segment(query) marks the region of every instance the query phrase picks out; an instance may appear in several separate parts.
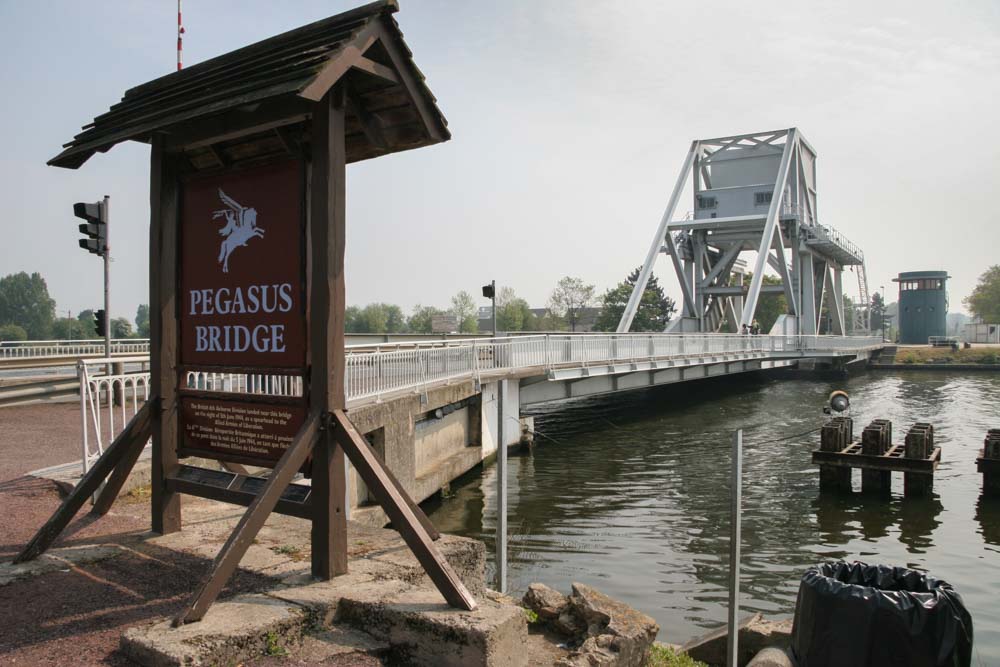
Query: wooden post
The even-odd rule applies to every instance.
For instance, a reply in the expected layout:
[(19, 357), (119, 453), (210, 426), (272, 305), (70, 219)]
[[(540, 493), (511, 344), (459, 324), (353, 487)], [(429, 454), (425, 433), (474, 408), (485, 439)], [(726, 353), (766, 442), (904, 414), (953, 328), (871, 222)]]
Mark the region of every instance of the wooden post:
[(152, 532), (163, 534), (179, 531), (181, 527), (180, 497), (167, 488), (166, 478), (177, 466), (178, 413), (177, 398), (178, 331), (177, 314), (177, 279), (179, 200), (179, 184), (174, 159), (164, 150), (164, 138), (159, 134), (152, 140), (150, 179), (150, 279), (150, 338), (151, 404), (157, 408), (152, 416), (151, 505)]
[(983, 475), (983, 495), (990, 497), (1000, 497), (1000, 429), (990, 429), (984, 439), (984, 446), (977, 461), (977, 467)]
[[(873, 420), (869, 426), (865, 428), (862, 434), (862, 454), (880, 456), (886, 453), (891, 446), (891, 423), (886, 420)], [(891, 474), (889, 470), (866, 469), (862, 468), (862, 493), (887, 494), (891, 491)]]
[[(934, 451), (933, 440), (933, 425), (926, 423), (916, 423), (909, 431), (905, 437), (904, 445), (906, 458), (925, 459)], [(929, 474), (913, 472), (904, 472), (904, 495), (908, 497), (929, 495), (933, 490), (933, 473)]]
[[(345, 408), (344, 377), (344, 284), (346, 164), (345, 140), (345, 105), (342, 87), (336, 85), (317, 103), (312, 122), (312, 160), (310, 176), (309, 228), (310, 278), (308, 311), (309, 315), (310, 400), (312, 411), (322, 414)], [(316, 444), (312, 468), (312, 502), (314, 514), (312, 524), (312, 574), (324, 580), (347, 572), (346, 479), (344, 452), (324, 429)]]
[[(820, 451), (841, 452), (853, 439), (852, 419), (839, 417), (831, 420), (821, 428)], [(820, 490), (841, 493), (848, 493), (852, 492), (851, 479), (851, 468), (847, 467), (830, 465), (820, 465)]]

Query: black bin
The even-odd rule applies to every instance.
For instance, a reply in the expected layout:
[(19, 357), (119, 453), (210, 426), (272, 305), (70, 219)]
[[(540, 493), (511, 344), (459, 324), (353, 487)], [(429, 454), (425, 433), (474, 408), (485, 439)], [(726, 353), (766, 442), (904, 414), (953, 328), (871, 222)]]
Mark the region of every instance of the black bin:
[(799, 667), (904, 667), (970, 666), (973, 638), (972, 620), (957, 592), (947, 583), (911, 569), (840, 561), (825, 563), (809, 568), (802, 578), (797, 598), (792, 637), (792, 653)]

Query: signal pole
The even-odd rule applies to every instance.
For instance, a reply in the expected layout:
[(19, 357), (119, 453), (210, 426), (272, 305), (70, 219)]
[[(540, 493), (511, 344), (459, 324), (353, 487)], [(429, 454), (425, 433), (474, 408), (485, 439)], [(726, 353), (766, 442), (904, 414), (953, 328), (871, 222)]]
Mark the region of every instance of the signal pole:
[[(104, 264), (104, 320), (105, 356), (109, 360), (111, 356), (110, 297), (110, 245), (108, 241), (108, 220), (110, 204), (110, 197), (105, 194), (104, 199), (94, 203), (78, 202), (73, 207), (75, 216), (86, 221), (77, 228), (85, 237), (79, 240), (79, 246), (91, 253), (102, 257)], [(109, 361), (106, 374), (112, 375), (112, 368)], [(100, 329), (100, 314), (98, 314), (98, 334), (102, 333)]]
[[(110, 297), (110, 249), (108, 224), (109, 216), (110, 197), (106, 194), (101, 202), (102, 210), (102, 218), (105, 223), (105, 231), (103, 252), (104, 276), (104, 307), (106, 320), (105, 335), (105, 357), (111, 359), (111, 320)], [(106, 368), (106, 374), (110, 377), (113, 373), (113, 369), (110, 360)]]

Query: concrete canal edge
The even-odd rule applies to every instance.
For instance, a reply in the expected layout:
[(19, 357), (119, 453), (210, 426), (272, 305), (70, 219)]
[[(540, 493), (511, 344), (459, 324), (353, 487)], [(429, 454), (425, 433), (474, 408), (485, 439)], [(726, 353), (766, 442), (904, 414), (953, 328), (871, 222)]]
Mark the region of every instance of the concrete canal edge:
[[(260, 573), (284, 575), (271, 590), (233, 597), (212, 606), (202, 621), (173, 629), (170, 618), (126, 630), (119, 645), (123, 653), (140, 664), (152, 666), (231, 664), (266, 655), (296, 654), (306, 643), (332, 654), (386, 655), (411, 665), (522, 665), (528, 623), (522, 608), (502, 601), (485, 589), (485, 546), (476, 540), (446, 535), (438, 542), (441, 551), (480, 604), (472, 613), (449, 608), (395, 531), (352, 526), (354, 552), (365, 550), (352, 559), (349, 574), (317, 583), (301, 565), (290, 563), (268, 548), (254, 545), (241, 567)], [(152, 539), (160, 547), (188, 550), (199, 540), (174, 534)], [(302, 538), (279, 524), (270, 539), (294, 545)]]

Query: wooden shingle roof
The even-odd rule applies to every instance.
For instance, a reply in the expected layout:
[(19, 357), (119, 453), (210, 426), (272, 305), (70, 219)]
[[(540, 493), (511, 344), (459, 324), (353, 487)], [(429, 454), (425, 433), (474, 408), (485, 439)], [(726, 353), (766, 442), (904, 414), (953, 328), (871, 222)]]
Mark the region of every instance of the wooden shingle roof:
[(195, 146), (211, 150), (211, 143), (255, 130), (272, 129), (308, 118), (315, 103), (340, 81), (346, 90), (349, 115), (346, 140), (349, 162), (449, 140), (447, 124), (415, 63), (392, 14), (398, 10), (397, 0), (381, 0), (289, 31), (126, 90), (122, 100), (82, 129), (49, 164), (76, 169), (96, 152), (105, 152), (118, 143), (131, 139), (148, 143), (155, 134), (164, 133), (179, 150)]

